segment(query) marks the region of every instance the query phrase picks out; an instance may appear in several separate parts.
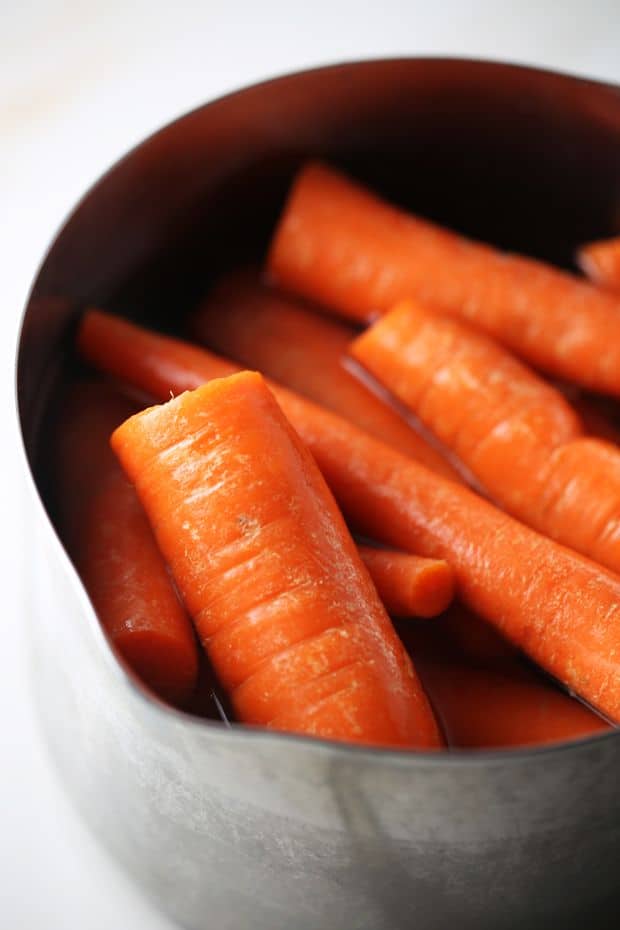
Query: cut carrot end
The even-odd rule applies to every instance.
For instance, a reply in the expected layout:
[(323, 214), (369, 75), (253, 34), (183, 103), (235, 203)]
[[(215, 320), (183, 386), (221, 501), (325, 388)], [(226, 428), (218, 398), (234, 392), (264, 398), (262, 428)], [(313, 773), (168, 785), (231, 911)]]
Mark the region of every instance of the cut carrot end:
[(394, 617), (419, 617), (430, 618), (444, 611), (453, 599), (455, 587), (454, 576), (449, 564), (442, 560), (433, 560), (402, 552), (365, 546), (360, 546), (359, 551), (388, 613)]

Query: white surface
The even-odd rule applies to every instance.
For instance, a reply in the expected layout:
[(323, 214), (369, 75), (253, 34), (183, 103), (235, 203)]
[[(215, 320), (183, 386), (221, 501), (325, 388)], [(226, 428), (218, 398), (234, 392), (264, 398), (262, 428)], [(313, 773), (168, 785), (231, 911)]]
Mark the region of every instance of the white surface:
[(47, 243), (70, 206), (113, 160), (149, 132), (184, 111), (227, 90), (270, 75), (328, 61), (396, 54), (450, 54), (507, 59), (620, 81), (620, 8), (617, 0), (513, 2), (510, 6), (497, 0), (431, 3), (425, 0), (287, 3), (270, 0), (240, 0), (162, 3), (143, 0), (64, 0), (0, 0), (0, 341), (3, 463), (0, 496), (3, 609), (0, 688), (1, 739), (0, 780), (0, 926), (18, 930), (106, 930), (113, 927), (158, 930), (171, 926), (146, 905), (102, 853), (74, 817), (49, 768), (31, 710), (23, 638), (23, 592), (35, 568), (28, 562), (27, 529), (23, 524), (13, 411), (12, 366), (18, 319), (31, 280)]

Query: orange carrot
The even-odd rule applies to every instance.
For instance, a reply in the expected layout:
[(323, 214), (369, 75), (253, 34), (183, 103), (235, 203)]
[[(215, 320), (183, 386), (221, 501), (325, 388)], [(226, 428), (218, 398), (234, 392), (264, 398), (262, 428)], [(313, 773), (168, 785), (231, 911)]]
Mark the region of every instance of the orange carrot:
[(508, 353), (461, 322), (438, 315), (410, 301), (398, 305), (354, 342), (351, 352), (358, 361), (416, 413), (447, 447), (451, 448), (496, 502), (537, 530), (590, 557), (614, 571), (620, 572), (620, 450), (604, 442), (579, 438), (581, 424), (563, 396), (511, 357)]
[(213, 382), (130, 418), (112, 436), (113, 447), (135, 486), (214, 668), (240, 720), (333, 739), (394, 746), (439, 747), (439, 733), (412, 666), (382, 606), (335, 503), (312, 458), (289, 425), (260, 375), (245, 372)]
[[(276, 385), (271, 386), (285, 414), (313, 454), (335, 496), (353, 524), (368, 536), (400, 549), (448, 561), (455, 572), (459, 597), (473, 610), (567, 686), (611, 718), (620, 721), (620, 664), (612, 658), (620, 654), (620, 579), (594, 563), (527, 528), (462, 486), (444, 479), (332, 413)], [(94, 360), (108, 373), (126, 379), (164, 399), (171, 392), (217, 377), (228, 364), (207, 352), (118, 321), (126, 337), (133, 333), (123, 365), (119, 365), (112, 337), (108, 342), (109, 356), (97, 351), (83, 328), (78, 340), (87, 358)], [(99, 315), (99, 329), (105, 326), (105, 315)]]
[(577, 262), (580, 268), (593, 283), (616, 293), (620, 292), (620, 235), (614, 238), (588, 243), (579, 249), (577, 255)]
[(342, 366), (348, 346), (356, 332), (350, 327), (334, 322), (261, 285), (252, 271), (232, 275), (222, 280), (198, 309), (191, 322), (191, 333), (198, 341), (246, 366), (259, 370), (269, 377), (343, 416), (373, 435), (445, 476), (460, 481), (460, 476), (441, 453), (428, 442), (387, 403), (380, 399)]
[(611, 726), (585, 706), (523, 669), (515, 670), (475, 668), (464, 663), (448, 662), (422, 654), (417, 663), (420, 675), (443, 729), (449, 746), (456, 748), (506, 748), (578, 739), (608, 730)]
[(394, 617), (434, 617), (446, 610), (452, 600), (454, 592), (454, 576), (449, 564), (443, 560), (428, 559), (412, 554), (360, 545), (358, 550), (362, 559), (368, 570), (379, 595), (388, 613)]
[(57, 505), (59, 523), (64, 540), (102, 624), (115, 647), (135, 673), (158, 695), (175, 704), (183, 704), (189, 698), (197, 677), (198, 651), (190, 620), (181, 605), (138, 499), (111, 452), (108, 443), (110, 434), (134, 409), (124, 398), (104, 385), (79, 383), (65, 399), (56, 452), (55, 483), (59, 490)]
[(224, 377), (239, 370), (239, 366), (186, 342), (159, 335), (121, 318), (92, 308), (83, 315), (77, 334), (77, 347), (83, 358), (99, 370), (155, 398), (166, 400), (174, 394), (193, 389), (213, 378)]
[(412, 300), (398, 305), (354, 341), (350, 350), (353, 357), (385, 387), (410, 408), (444, 445), (451, 449), (493, 499), (527, 522), (536, 525), (539, 484), (544, 481), (550, 452), (560, 444), (579, 436), (581, 427), (577, 416), (563, 396), (490, 339), (457, 320), (438, 314)]
[(309, 164), (298, 174), (269, 252), (268, 272), (276, 284), (358, 320), (368, 321), (406, 297), (426, 301), (449, 313), (470, 320), (538, 368), (601, 392), (620, 395), (620, 300), (571, 275), (529, 258), (504, 254), (394, 208), (336, 172), (318, 164)]
[(587, 555), (616, 572), (620, 573), (620, 450), (614, 444), (594, 438), (582, 438), (559, 447), (551, 454), (545, 487), (539, 499), (540, 522), (549, 536), (566, 544)]

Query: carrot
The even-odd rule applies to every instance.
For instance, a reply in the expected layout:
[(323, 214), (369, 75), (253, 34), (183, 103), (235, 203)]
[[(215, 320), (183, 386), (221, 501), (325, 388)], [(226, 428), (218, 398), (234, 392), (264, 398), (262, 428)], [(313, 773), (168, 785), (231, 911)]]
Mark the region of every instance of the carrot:
[(343, 416), (373, 435), (445, 476), (460, 481), (460, 476), (441, 453), (428, 442), (387, 403), (380, 399), (343, 367), (348, 345), (355, 334), (352, 328), (328, 319), (261, 285), (255, 273), (249, 271), (231, 275), (223, 279), (200, 306), (192, 319), (190, 332), (198, 341), (244, 365), (259, 370), (269, 377)]
[(385, 607), (389, 614), (394, 617), (434, 617), (441, 613), (449, 606), (454, 594), (454, 580), (453, 573), (448, 563), (443, 560), (427, 559), (412, 554), (360, 545), (358, 550)]
[(274, 283), (362, 322), (370, 320), (404, 298), (418, 299), (474, 323), (541, 370), (605, 393), (620, 395), (620, 300), (567, 273), (528, 258), (504, 254), (398, 210), (326, 166), (309, 163), (298, 174), (270, 248), (266, 267)]
[(487, 669), (421, 655), (417, 663), (420, 675), (450, 746), (456, 748), (506, 748), (578, 739), (608, 730), (611, 726), (583, 705), (525, 670)]
[(620, 572), (620, 450), (602, 441), (579, 438), (580, 422), (563, 396), (511, 357), (506, 351), (460, 322), (438, 315), (410, 301), (398, 305), (356, 340), (351, 349), (352, 355), (400, 400), (406, 403), (447, 447), (451, 448), (494, 500), (535, 529), (592, 558), (616, 572)]
[(121, 318), (95, 309), (90, 309), (83, 315), (77, 334), (77, 347), (82, 357), (96, 368), (153, 397), (163, 400), (169, 399), (171, 395), (194, 389), (203, 383), (214, 378), (224, 377), (239, 370), (239, 366), (218, 357), (186, 342), (157, 334)]
[(462, 322), (436, 313), (412, 300), (399, 304), (354, 341), (350, 349), (352, 356), (386, 388), (411, 409), (442, 443), (451, 449), (492, 498), (517, 516), (545, 531), (544, 523), (539, 526), (537, 500), (545, 477), (550, 452), (559, 445), (581, 435), (581, 427), (577, 416), (563, 396), (494, 342)]
[(396, 746), (439, 747), (439, 733), (412, 666), (380, 602), (337, 507), (314, 462), (286, 420), (260, 374), (245, 372), (213, 382), (130, 418), (113, 434), (112, 444), (139, 495), (220, 682), (229, 695), (236, 714), (242, 721), (334, 739)]
[[(620, 654), (620, 580), (610, 572), (517, 522), (471, 491), (437, 475), (334, 414), (285, 389), (271, 385), (281, 408), (314, 456), (330, 488), (353, 525), (370, 538), (430, 558), (446, 559), (454, 570), (458, 594), (465, 604), (562, 682), (612, 719), (620, 720), (620, 663), (613, 659)], [(126, 378), (145, 391), (158, 387), (160, 399), (168, 397), (171, 390), (182, 390), (193, 379), (194, 386), (220, 374), (227, 364), (210, 353), (123, 323), (125, 336), (135, 335), (128, 343), (126, 365), (120, 366), (113, 350), (107, 357), (97, 352), (81, 331), (78, 342), (91, 361), (97, 355), (104, 372)], [(105, 315), (100, 315), (99, 328), (105, 326)], [(182, 368), (186, 353), (189, 367)]]
[(61, 532), (97, 614), (115, 648), (134, 671), (155, 693), (173, 704), (185, 704), (197, 680), (198, 651), (190, 620), (181, 605), (168, 572), (136, 495), (108, 447), (110, 433), (135, 409), (123, 397), (102, 384), (78, 383), (64, 400), (55, 458), (55, 482), (59, 490), (57, 508)]
[(620, 573), (620, 450), (614, 444), (598, 439), (586, 437), (561, 446), (552, 453), (544, 490), (539, 499), (540, 513), (545, 532), (551, 537), (573, 547), (616, 572)]
[(586, 276), (595, 284), (616, 293), (620, 291), (620, 236), (608, 239), (589, 243), (581, 247), (577, 253), (577, 263)]

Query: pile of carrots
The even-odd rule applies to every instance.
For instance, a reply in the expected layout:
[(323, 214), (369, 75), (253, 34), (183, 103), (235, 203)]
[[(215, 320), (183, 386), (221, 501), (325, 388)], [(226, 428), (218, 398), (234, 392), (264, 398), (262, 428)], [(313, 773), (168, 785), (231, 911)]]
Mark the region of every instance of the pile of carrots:
[[(620, 724), (620, 446), (609, 408), (620, 395), (620, 239), (585, 245), (576, 256), (585, 278), (494, 249), (402, 212), (327, 166), (310, 163), (296, 177), (261, 269), (241, 269), (223, 277), (190, 316), (186, 341), (164, 336), (97, 309), (86, 310), (77, 331), (77, 352), (90, 369), (67, 388), (55, 456), (58, 525), (98, 615), (121, 659), (163, 700), (205, 716), (219, 710), (240, 723), (365, 745), (425, 750), (521, 746), (578, 738)], [(155, 406), (140, 409), (136, 396), (151, 398)]]

